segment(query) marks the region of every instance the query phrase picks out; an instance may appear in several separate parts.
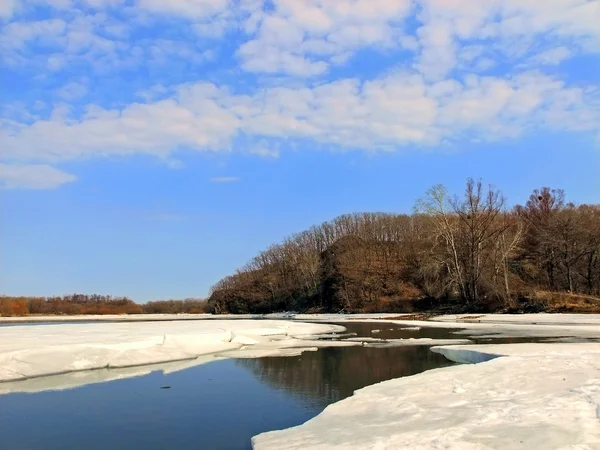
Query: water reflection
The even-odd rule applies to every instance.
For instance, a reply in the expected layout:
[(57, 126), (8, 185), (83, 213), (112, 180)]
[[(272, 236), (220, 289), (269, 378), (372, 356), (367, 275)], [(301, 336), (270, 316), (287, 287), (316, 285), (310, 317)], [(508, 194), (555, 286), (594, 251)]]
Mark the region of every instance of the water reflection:
[(352, 395), (355, 390), (390, 379), (412, 375), (435, 368), (452, 364), (442, 356), (431, 352), (428, 347), (367, 348), (361, 347), (348, 347), (344, 348), (327, 348), (314, 352), (308, 352), (296, 358), (288, 358), (276, 357), (256, 359), (239, 359), (236, 363), (251, 371), (259, 380), (279, 389), (303, 398), (310, 398), (324, 407), (329, 404)]
[[(0, 432), (3, 450), (22, 449), (62, 449), (67, 448), (110, 449), (249, 449), (251, 437), (263, 432), (300, 425), (321, 412), (327, 405), (349, 396), (362, 387), (393, 378), (411, 375), (433, 368), (450, 365), (449, 361), (423, 347), (370, 348), (364, 347), (339, 347), (304, 353), (298, 357), (276, 357), (217, 361), (173, 373), (154, 372), (147, 375), (90, 385), (63, 391), (51, 391), (32, 394), (15, 393), (0, 396)], [(456, 337), (448, 331), (436, 329), (410, 330), (384, 323), (354, 323), (343, 325), (360, 336), (387, 338), (433, 337), (446, 339)]]

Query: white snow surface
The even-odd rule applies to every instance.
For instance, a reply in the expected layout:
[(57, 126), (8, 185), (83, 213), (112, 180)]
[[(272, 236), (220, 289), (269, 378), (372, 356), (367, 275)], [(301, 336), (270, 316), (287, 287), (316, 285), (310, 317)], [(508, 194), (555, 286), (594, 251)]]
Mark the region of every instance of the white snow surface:
[[(341, 323), (358, 321), (363, 322), (392, 323), (403, 327), (418, 328), (439, 328), (456, 329), (455, 333), (461, 335), (496, 338), (507, 337), (536, 337), (559, 338), (567, 337), (594, 338), (600, 338), (600, 314), (528, 314), (510, 315), (488, 314), (480, 315), (476, 314), (455, 316), (440, 316), (427, 320), (399, 320), (393, 319), (399, 315), (381, 314), (342, 315), (325, 314), (312, 316), (312, 321), (324, 321)], [(295, 315), (296, 320), (307, 320), (307, 315)]]
[[(94, 369), (123, 368), (177, 361), (194, 360), (198, 365), (204, 361), (195, 359), (200, 356), (247, 348), (268, 350), (272, 355), (281, 349), (294, 348), (296, 352), (315, 347), (315, 343), (308, 338), (313, 335), (346, 331), (344, 327), (335, 325), (302, 323), (277, 320), (211, 320), (207, 321), (178, 321), (44, 325), (10, 326), (0, 327), (0, 382), (18, 381), (38, 377)], [(319, 341), (320, 347), (327, 344)]]
[(81, 315), (60, 315), (54, 316), (50, 315), (36, 316), (4, 317), (0, 317), (0, 323), (26, 323), (49, 322), (132, 322), (155, 321), (209, 320), (212, 319), (218, 320), (227, 319), (244, 319), (261, 318), (261, 315), (228, 315), (196, 314), (135, 314)]
[(413, 376), (388, 381), (359, 390), (353, 396), (328, 407), (320, 415), (298, 427), (261, 434), (252, 439), (253, 448), (258, 450), (275, 449), (458, 449), (462, 450), (505, 449), (600, 449), (600, 343), (584, 344), (524, 344), (452, 346), (434, 348), (448, 358), (462, 362), (483, 362), (473, 365), (461, 365), (433, 370)]
[(490, 323), (507, 324), (522, 324), (545, 325), (573, 325), (577, 326), (586, 325), (593, 325), (600, 326), (600, 314), (554, 314), (541, 313), (537, 314), (486, 314), (480, 315), (476, 314), (458, 315), (447, 315), (435, 317), (435, 321), (450, 322)]

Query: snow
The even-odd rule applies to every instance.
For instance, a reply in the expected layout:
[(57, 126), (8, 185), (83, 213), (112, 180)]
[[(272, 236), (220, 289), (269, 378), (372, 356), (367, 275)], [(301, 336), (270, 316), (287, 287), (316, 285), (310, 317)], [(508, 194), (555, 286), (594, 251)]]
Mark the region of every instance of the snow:
[(467, 339), (443, 339), (421, 338), (397, 339), (384, 339), (369, 337), (358, 337), (356, 338), (350, 338), (345, 340), (344, 342), (357, 342), (367, 347), (395, 347), (410, 346), (455, 345), (470, 344), (473, 342)]
[(463, 322), (513, 324), (554, 325), (591, 325), (600, 326), (600, 314), (591, 314), (587, 315), (581, 314), (552, 314), (541, 313), (537, 314), (490, 314), (478, 315), (474, 314), (466, 315), (449, 315), (439, 316), (435, 318), (436, 321), (449, 322)]
[(280, 320), (230, 320), (214, 319), (209, 321), (175, 321), (99, 323), (60, 323), (49, 325), (36, 325), (0, 327), (0, 394), (12, 392), (35, 392), (51, 389), (65, 389), (100, 382), (146, 374), (156, 370), (171, 371), (180, 370), (212, 361), (216, 358), (250, 358), (280, 356), (295, 356), (307, 351), (314, 351), (324, 347), (340, 347), (361, 346), (388, 347), (422, 345), (469, 344), (470, 340), (396, 339), (386, 340), (371, 338), (339, 339), (355, 335), (355, 333), (346, 333), (343, 326), (320, 323), (314, 324)]
[(207, 320), (222, 320), (223, 318), (232, 319), (244, 319), (261, 318), (261, 315), (230, 315), (194, 314), (141, 314), (129, 315), (125, 314), (119, 315), (67, 315), (51, 316), (47, 315), (41, 316), (0, 317), (0, 324), (5, 323), (11, 324), (26, 323), (36, 323), (40, 322), (49, 323), (76, 322), (141, 322), (148, 321), (152, 322), (159, 321)]
[(585, 449), (600, 448), (600, 428), (598, 413), (600, 406), (600, 344), (529, 344), (449, 346), (433, 349), (456, 361), (481, 363), (473, 365), (462, 365), (433, 370), (413, 376), (388, 381), (359, 390), (352, 396), (327, 408), (317, 417), (298, 427), (261, 434), (252, 439), (254, 449), (397, 449), (491, 449), (502, 448), (561, 449)]
[(322, 341), (312, 341), (306, 337), (327, 333), (344, 332), (345, 328), (337, 325), (301, 323), (276, 320), (212, 320), (175, 322), (171, 321), (149, 322), (37, 325), (0, 327), (0, 382), (16, 381), (37, 377), (104, 368), (123, 368), (177, 361), (195, 360), (199, 364), (204, 361), (195, 359), (200, 356), (220, 353), (243, 348), (264, 348), (275, 354), (280, 349), (293, 348), (297, 352), (304, 348), (327, 345)]
[(205, 363), (222, 359), (218, 356), (214, 355), (207, 355), (191, 360), (171, 362), (159, 364), (121, 368), (102, 369), (72, 372), (55, 375), (37, 377), (15, 382), (4, 382), (0, 383), (0, 395), (19, 392), (34, 393), (51, 390), (63, 390), (77, 388), (85, 385), (105, 382), (146, 375), (152, 372), (160, 371), (166, 374), (172, 373), (199, 365)]
[[(345, 327), (320, 323), (301, 323), (298, 319), (307, 317), (295, 315), (293, 320), (250, 320), (240, 317), (180, 320), (177, 316), (163, 316), (160, 320), (110, 323), (0, 326), (0, 393), (65, 389), (87, 384), (142, 375), (158, 369), (168, 373), (225, 357), (291, 356), (328, 346), (438, 345), (431, 349), (453, 361), (469, 364), (433, 370), (414, 376), (392, 380), (359, 390), (353, 396), (326, 408), (323, 413), (299, 427), (261, 434), (252, 440), (255, 449), (282, 449), (424, 448), (472, 449), (504, 448), (585, 449), (600, 448), (600, 343), (572, 343), (577, 340), (600, 338), (600, 315), (471, 315), (438, 317), (431, 321), (397, 320), (398, 315), (331, 315), (309, 316), (312, 322), (339, 322), (352, 321), (392, 323), (403, 328), (451, 328), (459, 335), (483, 337), (540, 337), (565, 343), (473, 345), (466, 339), (451, 340), (354, 338), (326, 341), (322, 338), (339, 338)], [(72, 320), (68, 317), (55, 320)]]
[[(485, 315), (440, 316), (428, 321), (416, 320), (396, 320), (392, 315), (364, 314), (355, 316), (351, 315), (322, 315), (316, 316), (313, 321), (326, 321), (342, 323), (356, 321), (360, 317), (360, 322), (385, 323), (391, 323), (403, 327), (418, 328), (439, 328), (454, 329), (456, 334), (461, 335), (476, 336), (482, 338), (529, 338), (533, 337), (562, 338), (568, 337), (591, 338), (599, 338), (600, 314), (579, 315), (571, 314), (538, 314), (504, 315), (489, 314)], [(304, 316), (297, 315), (296, 319), (304, 318)]]

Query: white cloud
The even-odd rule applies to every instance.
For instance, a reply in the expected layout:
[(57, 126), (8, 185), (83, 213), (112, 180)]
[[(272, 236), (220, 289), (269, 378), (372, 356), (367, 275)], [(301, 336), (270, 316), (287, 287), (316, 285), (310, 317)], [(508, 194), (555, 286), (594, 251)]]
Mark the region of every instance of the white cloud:
[(155, 100), (166, 95), (170, 91), (166, 87), (160, 84), (156, 84), (146, 89), (136, 92), (136, 96), (142, 99), (146, 102), (150, 102)]
[(75, 176), (58, 170), (48, 165), (32, 165), (4, 164), (0, 163), (0, 188), (7, 189), (53, 189), (63, 184), (75, 181)]
[[(230, 29), (242, 29), (248, 33), (248, 39), (240, 44), (236, 52), (245, 71), (306, 77), (320, 76), (330, 71), (333, 66), (346, 63), (361, 49), (372, 48), (387, 51), (417, 52), (415, 61), (404, 61), (420, 71), (430, 80), (441, 80), (454, 69), (468, 69), (481, 73), (492, 67), (499, 53), (511, 59), (530, 59), (537, 64), (555, 64), (578, 52), (600, 52), (600, 1), (596, 0), (345, 0), (199, 0), (135, 0), (131, 6), (124, 0), (80, 0), (76, 2), (80, 11), (76, 13), (72, 1), (31, 0), (25, 3), (52, 6), (64, 14), (53, 19), (9, 23), (0, 34), (0, 51), (4, 63), (10, 65), (31, 64), (32, 56), (23, 51), (30, 44), (44, 42), (59, 46), (60, 50), (44, 58), (50, 70), (61, 70), (74, 61), (84, 60), (100, 71), (139, 65), (148, 60), (164, 63), (175, 57), (195, 62), (206, 61), (206, 48), (197, 48), (192, 41), (171, 41), (167, 32), (141, 43), (130, 40), (132, 26), (152, 24), (161, 19), (180, 20), (181, 29), (192, 30), (204, 37), (221, 38)], [(466, 67), (465, 47), (478, 47), (485, 50)], [(116, 6), (125, 9), (130, 20), (117, 19), (111, 12)], [(0, 11), (14, 11), (14, 3), (3, 0)]]
[(86, 83), (84, 81), (78, 82), (73, 81), (68, 83), (57, 90), (57, 95), (64, 100), (68, 101), (72, 101), (79, 100), (87, 94), (88, 90)]
[[(537, 38), (542, 37), (550, 42), (554, 40), (579, 41), (578, 50), (600, 52), (600, 2), (596, 0), (553, 0), (549, 1), (529, 0), (488, 0), (484, 1), (460, 0), (421, 0), (419, 18), (422, 25), (418, 31), (422, 49), (419, 60), (416, 65), (428, 78), (441, 79), (456, 66), (456, 54), (461, 45), (472, 41), (485, 43), (493, 49), (509, 56), (522, 56), (533, 51), (532, 42)], [(566, 57), (565, 50), (557, 55)], [(547, 56), (558, 58), (556, 53)]]
[(567, 48), (562, 46), (556, 48), (545, 51), (536, 55), (532, 58), (531, 63), (539, 65), (557, 65), (567, 59), (572, 55), (572, 51)]
[(279, 149), (275, 148), (272, 143), (270, 146), (265, 140), (261, 140), (261, 141), (254, 145), (250, 147), (249, 152), (251, 154), (266, 158), (278, 158), (280, 155)]
[(313, 76), (323, 74), (328, 70), (330, 63), (338, 64), (344, 62), (358, 49), (369, 46), (392, 47), (400, 47), (403, 42), (402, 28), (397, 25), (410, 13), (411, 0), (311, 0), (300, 1), (294, 0), (274, 0), (272, 10), (249, 16), (247, 29), (256, 33), (254, 37), (240, 47), (238, 54), (245, 69), (253, 72), (284, 73), (299, 76)]
[[(28, 126), (13, 124), (10, 128), (13, 132), (0, 134), (0, 142), (6, 145), (6, 155), (14, 158), (27, 159), (43, 158), (47, 160), (142, 152), (164, 157), (178, 147), (187, 147), (206, 150), (218, 150), (227, 147), (237, 128), (239, 120), (235, 113), (220, 105), (213, 95), (224, 98), (224, 94), (212, 85), (199, 84), (191, 86), (183, 86), (175, 97), (148, 104), (132, 104), (121, 110), (114, 109), (110, 110), (89, 104), (86, 114), (80, 119), (76, 120), (62, 110), (54, 113), (48, 120), (40, 120)], [(12, 125), (4, 123), (5, 127)], [(42, 148), (36, 148), (41, 143)]]
[(224, 177), (214, 177), (210, 179), (210, 182), (215, 183), (232, 183), (240, 181), (239, 177), (226, 176)]
[(6, 18), (10, 18), (13, 14), (17, 7), (17, 0), (0, 0), (0, 18), (4, 17)]
[(30, 63), (29, 58), (28, 46), (32, 44), (41, 44), (54, 42), (62, 36), (66, 29), (66, 24), (63, 20), (57, 19), (42, 20), (27, 22), (12, 22), (0, 28), (0, 63), (10, 66), (16, 66), (25, 65)]
[(168, 1), (158, 0), (137, 0), (136, 5), (141, 9), (156, 13), (166, 13), (179, 15), (190, 18), (203, 18), (215, 15), (226, 10), (233, 4), (232, 0), (172, 0)]
[[(0, 123), (5, 132), (0, 134), (0, 143), (7, 157), (22, 161), (48, 161), (136, 153), (150, 154), (166, 159), (180, 148), (202, 151), (230, 151), (234, 137), (244, 135), (260, 145), (264, 137), (284, 140), (297, 138), (310, 139), (321, 144), (374, 150), (395, 148), (407, 144), (434, 145), (444, 140), (472, 139), (491, 140), (516, 136), (535, 129), (595, 132), (600, 126), (600, 96), (598, 90), (567, 86), (561, 81), (536, 72), (527, 72), (511, 78), (470, 76), (462, 83), (455, 80), (430, 82), (418, 73), (399, 72), (378, 79), (362, 82), (356, 79), (339, 80), (314, 87), (271, 87), (249, 95), (234, 95), (226, 88), (207, 83), (188, 84), (178, 87), (170, 97), (147, 104), (132, 104), (122, 109), (105, 109), (91, 104), (82, 118), (75, 119), (67, 108), (55, 109), (50, 118), (29, 123), (5, 120)], [(270, 149), (264, 145), (263, 155)]]
[[(232, 150), (237, 137), (248, 144), (241, 151), (266, 157), (277, 157), (284, 144), (306, 138), (319, 146), (387, 150), (404, 145), (432, 146), (447, 141), (508, 139), (533, 130), (564, 131), (594, 133), (600, 128), (600, 95), (598, 86), (572, 86), (540, 71), (581, 53), (600, 52), (600, 0), (273, 0), (267, 4), (262, 0), (133, 0), (77, 0), (77, 9), (70, 0), (50, 3), (61, 12), (54, 17), (37, 21), (19, 11), (0, 31), (0, 61), (9, 66), (44, 64), (44, 73), (88, 65), (92, 72), (120, 71), (141, 65), (169, 67), (174, 61), (200, 65), (228, 47), (246, 71), (295, 77), (260, 77), (257, 85), (254, 77), (242, 74), (236, 87), (195, 81), (199, 71), (187, 70), (189, 83), (168, 86), (169, 72), (136, 93), (145, 102), (122, 104), (116, 92), (114, 106), (87, 105), (84, 115), (71, 105), (96, 86), (75, 80), (56, 92), (66, 104), (36, 107), (20, 102), (3, 105), (0, 123), (0, 145), (6, 158), (26, 164), (138, 153), (154, 155), (169, 162), (180, 149), (215, 152)], [(336, 65), (344, 64), (364, 48), (384, 51), (393, 63), (336, 79)], [(241, 44), (237, 39), (220, 47), (211, 38), (208, 50), (205, 37), (218, 39), (235, 27), (243, 32)], [(214, 76), (235, 74), (237, 69), (222, 65)], [(121, 7), (130, 21), (111, 13), (115, 6)], [(16, 7), (1, 3), (0, 14)], [(48, 4), (47, 0), (33, 0), (25, 4)], [(177, 23), (181, 37), (168, 28)], [(162, 19), (170, 26), (157, 28)], [(137, 34), (135, 27), (149, 28)]]
[(75, 63), (87, 65), (94, 72), (103, 73), (133, 68), (142, 65), (167, 65), (175, 60), (197, 65), (213, 59), (215, 55), (214, 50), (199, 46), (195, 40), (190, 40), (185, 34), (177, 39), (165, 38), (161, 33), (142, 39), (131, 39), (130, 32), (141, 25), (133, 19), (128, 23), (109, 14), (89, 11), (86, 13), (64, 14), (59, 18), (40, 20), (20, 20), (11, 22), (5, 27), (0, 28), (0, 63), (10, 67), (27, 66), (35, 66), (55, 72), (68, 68)]

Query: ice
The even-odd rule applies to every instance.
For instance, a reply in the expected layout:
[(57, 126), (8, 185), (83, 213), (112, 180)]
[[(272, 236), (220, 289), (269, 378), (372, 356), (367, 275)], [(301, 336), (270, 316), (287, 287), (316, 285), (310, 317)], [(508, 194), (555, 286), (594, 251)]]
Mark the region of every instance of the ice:
[(591, 325), (600, 326), (600, 314), (551, 314), (541, 313), (539, 314), (488, 314), (478, 315), (474, 314), (466, 315), (451, 315), (439, 316), (435, 318), (436, 321), (451, 322), (498, 323), (543, 325), (549, 324), (552, 325)]
[(62, 390), (71, 389), (86, 385), (146, 375), (152, 372), (160, 371), (166, 374), (172, 373), (206, 363), (223, 359), (215, 355), (208, 355), (191, 360), (172, 362), (167, 363), (123, 368), (103, 369), (73, 372), (50, 376), (37, 377), (15, 382), (4, 382), (0, 383), (0, 394), (4, 394), (20, 392), (33, 393), (50, 390)]
[(552, 449), (585, 449), (600, 448), (600, 427), (598, 421), (598, 410), (600, 403), (600, 343), (583, 344), (521, 344), (441, 347), (434, 349), (455, 361), (482, 363), (437, 369), (413, 376), (388, 381), (359, 390), (351, 397), (328, 407), (317, 417), (298, 427), (261, 434), (253, 438), (252, 443), (255, 449), (413, 449), (498, 449), (503, 448)]
[[(600, 337), (600, 314), (581, 315), (567, 314), (538, 314), (504, 315), (493, 314), (481, 315), (443, 316), (436, 317), (430, 320), (398, 320), (389, 315), (364, 314), (355, 316), (349, 315), (340, 315), (336, 318), (331, 315), (316, 316), (314, 320), (325, 320), (342, 323), (357, 320), (374, 323), (392, 323), (402, 327), (419, 328), (439, 328), (454, 329), (456, 334), (486, 338), (514, 337), (519, 338), (537, 337), (558, 338), (575, 337), (591, 339)], [(305, 317), (300, 315), (295, 318)]]
[[(392, 380), (359, 390), (351, 397), (328, 407), (317, 417), (298, 427), (261, 434), (252, 440), (254, 449), (370, 449), (402, 448), (407, 449), (485, 449), (508, 448), (557, 449), (578, 448), (585, 449), (600, 448), (600, 343), (580, 341), (600, 339), (600, 315), (492, 315), (442, 316), (429, 321), (397, 320), (393, 317), (376, 315), (361, 317), (360, 321), (393, 323), (404, 327), (449, 328), (467, 336), (510, 337), (544, 337), (562, 340), (567, 343), (480, 345), (445, 345), (431, 348), (453, 361), (468, 364), (429, 371), (415, 376)], [(386, 341), (361, 338), (365, 345), (383, 345)], [(352, 315), (335, 318), (328, 316), (326, 320), (342, 322), (353, 320)]]
[[(54, 322), (58, 323), (67, 322), (142, 322), (149, 321), (153, 322), (160, 321), (171, 321), (175, 320), (179, 321), (190, 320), (207, 320), (214, 319), (219, 320), (224, 317), (210, 314), (183, 314), (138, 314), (132, 315), (122, 314), (118, 315), (114, 314), (102, 315), (89, 315), (33, 316), (11, 317), (0, 317), (0, 323), (30, 323), (45, 322), (43, 323)], [(227, 315), (227, 319), (242, 319), (261, 318), (261, 315)]]
[[(179, 321), (42, 325), (0, 327), (0, 382), (18, 381), (38, 377), (98, 369), (125, 368), (178, 361), (193, 361), (197, 364), (204, 362), (197, 357), (243, 349), (265, 350), (275, 355), (279, 349), (284, 355), (292, 349), (297, 353), (299, 349), (343, 344), (309, 339), (311, 335), (344, 332), (345, 328), (337, 325), (301, 323), (278, 320), (239, 320)], [(302, 340), (295, 338), (302, 335)]]
[(425, 338), (393, 339), (387, 339), (368, 337), (358, 337), (354, 338), (350, 338), (345, 340), (347, 343), (349, 341), (359, 343), (364, 346), (369, 347), (391, 347), (414, 346), (428, 346), (451, 345), (471, 344), (472, 341), (465, 339), (439, 339)]

